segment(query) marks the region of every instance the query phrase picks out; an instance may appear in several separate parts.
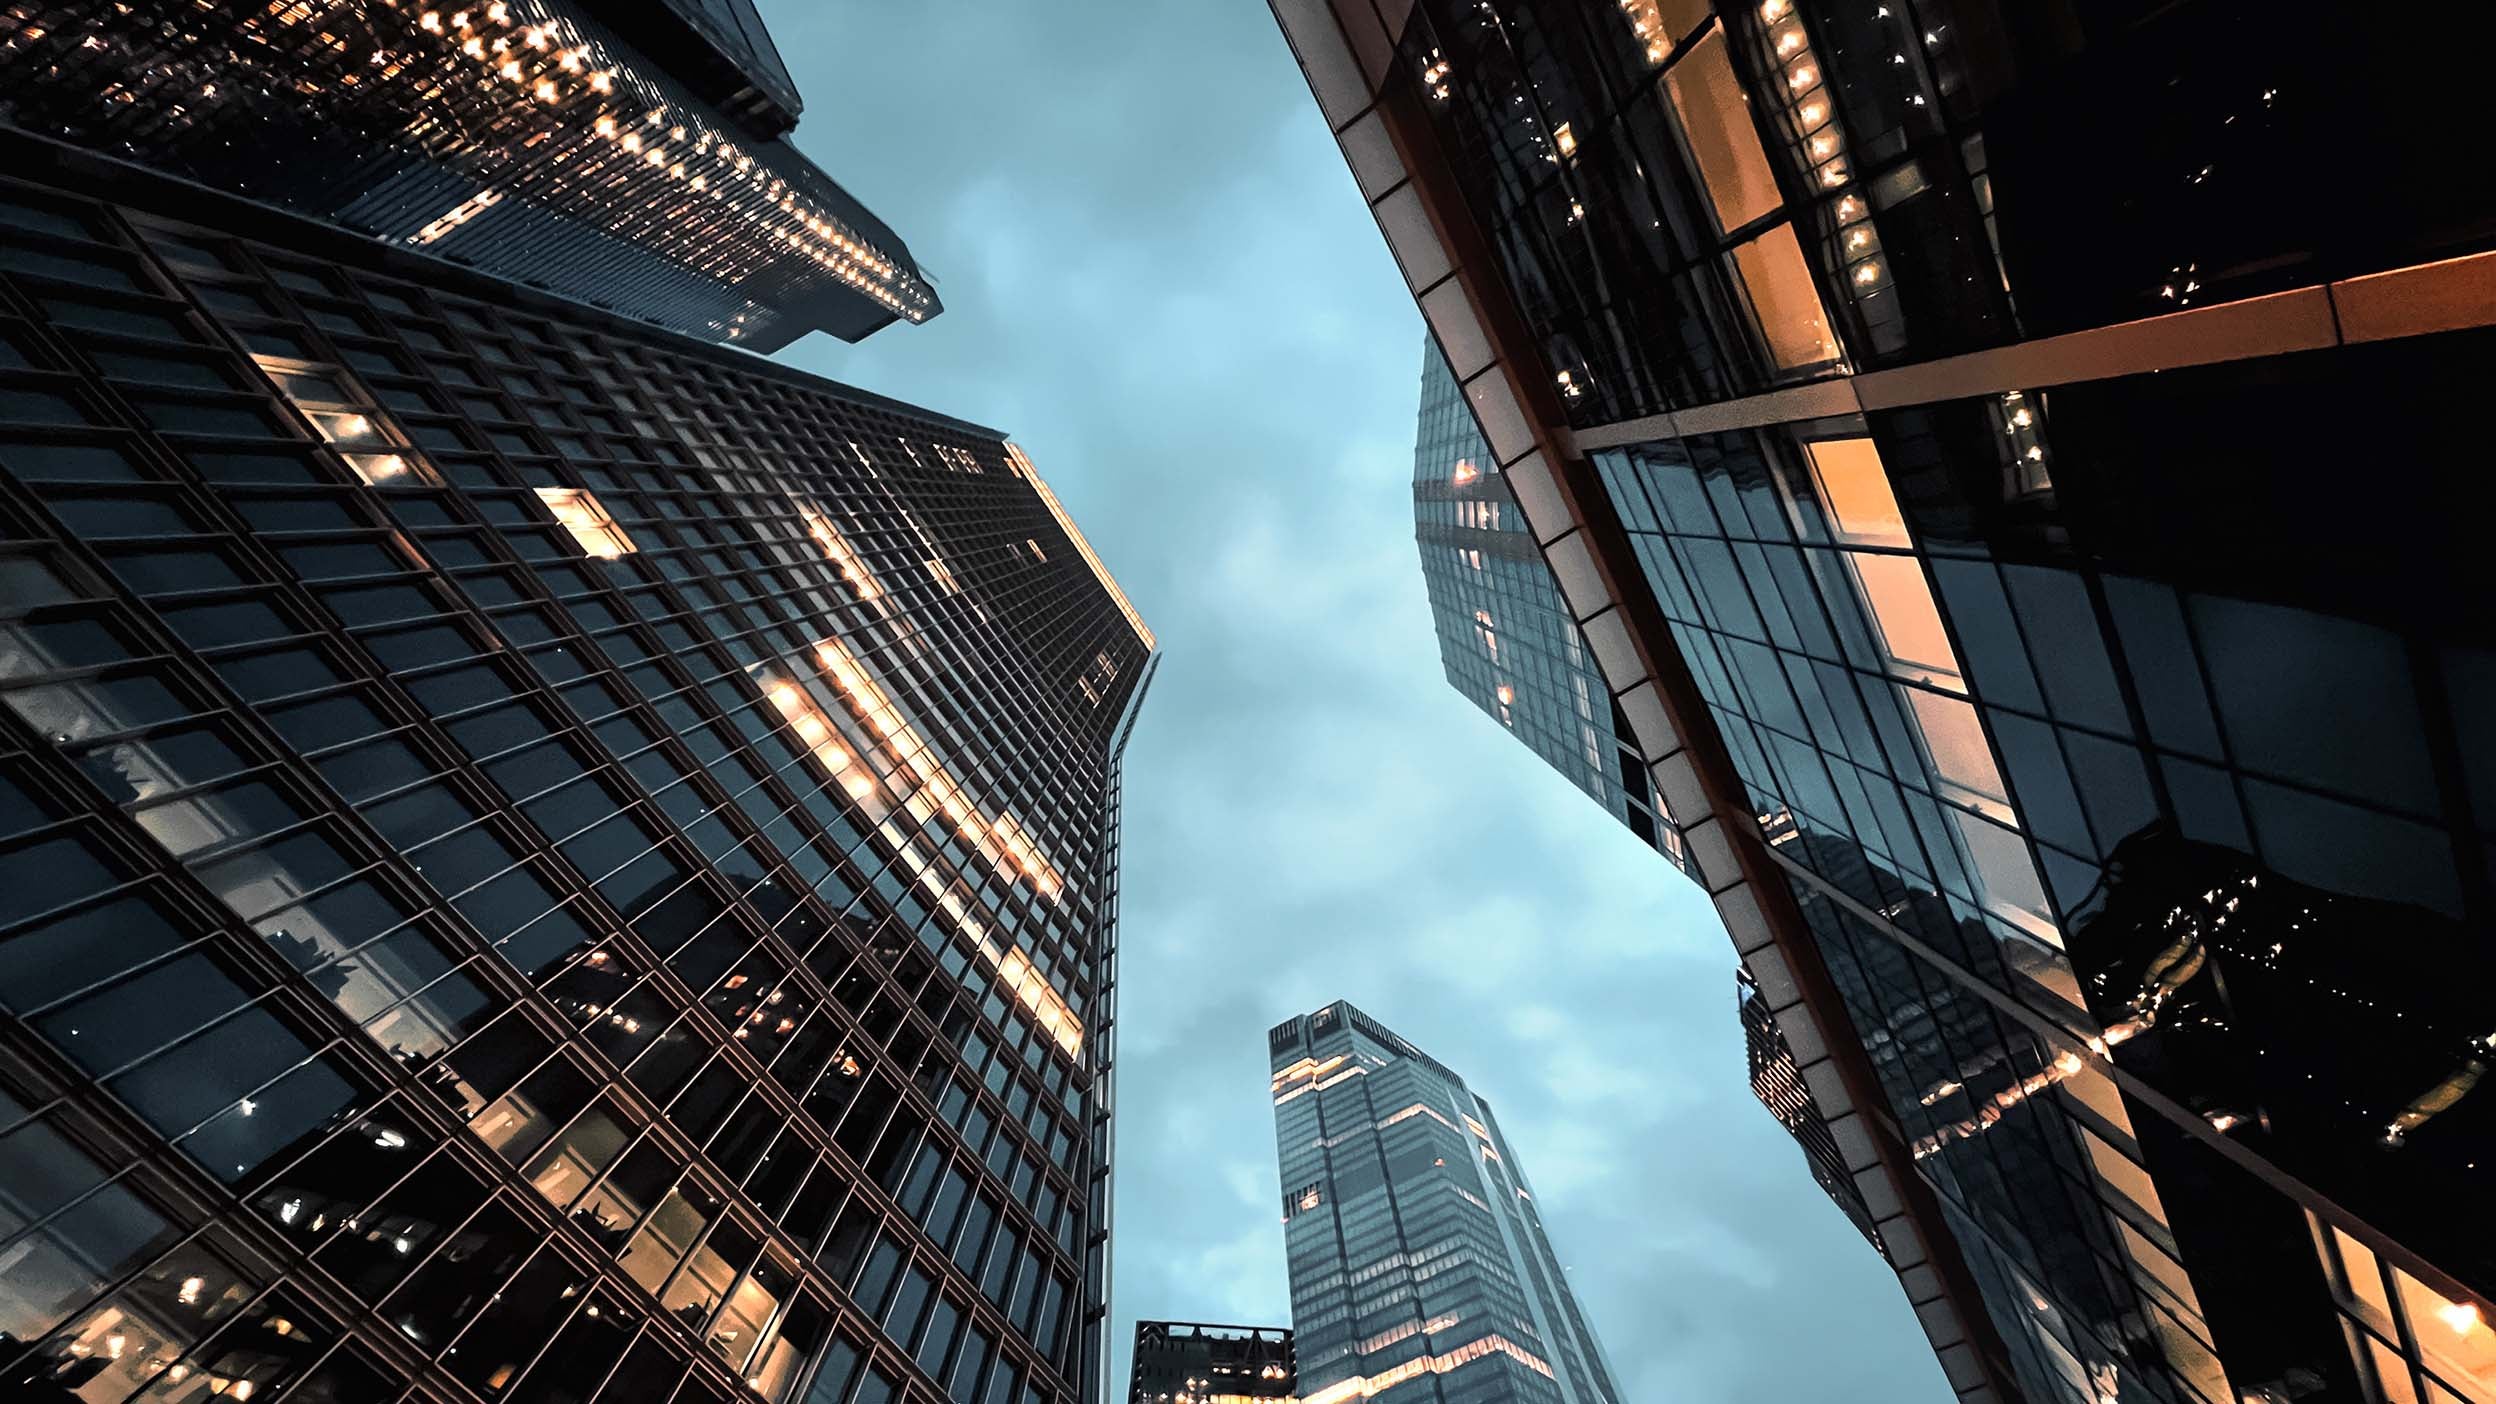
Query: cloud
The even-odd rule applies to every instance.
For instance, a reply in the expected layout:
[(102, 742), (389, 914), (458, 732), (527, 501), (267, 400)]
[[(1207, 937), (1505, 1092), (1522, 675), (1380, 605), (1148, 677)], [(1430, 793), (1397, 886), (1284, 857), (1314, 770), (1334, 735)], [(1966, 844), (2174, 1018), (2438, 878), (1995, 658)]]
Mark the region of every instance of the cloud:
[(1444, 685), (1415, 553), (1409, 488), (1422, 330), (1410, 299), (1269, 15), (1259, 4), (889, 6), (765, 0), (766, 17), (808, 101), (798, 143), (898, 230), (936, 278), (946, 313), (852, 347), (813, 337), (786, 358), (848, 382), (1009, 431), (1029, 450), (1163, 641), (1165, 657), (1127, 760), (1119, 1012), (1114, 1326), (1123, 1338), (1137, 1317), (1279, 1323), (1289, 1320), (1263, 1031), (1288, 1016), (1347, 997), (1466, 1075), (1500, 1112), (1574, 1285), (1634, 1400), (1939, 1399), (1947, 1388), (1893, 1280), (1809, 1178), (1798, 1149), (1749, 1097), (1722, 926), (1699, 892)]

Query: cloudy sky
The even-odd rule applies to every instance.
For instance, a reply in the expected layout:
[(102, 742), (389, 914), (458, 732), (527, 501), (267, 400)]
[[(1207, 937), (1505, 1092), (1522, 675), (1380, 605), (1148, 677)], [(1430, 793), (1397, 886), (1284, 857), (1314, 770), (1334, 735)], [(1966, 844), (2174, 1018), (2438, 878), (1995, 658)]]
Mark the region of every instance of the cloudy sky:
[(762, 0), (807, 105), (797, 142), (904, 236), (948, 306), (929, 326), (889, 329), (858, 348), (810, 337), (788, 359), (843, 380), (1006, 430), (1030, 451), (1160, 637), (1165, 657), (1127, 760), (1114, 1315), (1122, 1339), (1137, 1316), (1281, 1324), (1289, 1317), (1262, 1033), (1284, 1017), (1347, 997), (1460, 1071), (1497, 1109), (1534, 1182), (1558, 1250), (1634, 1404), (1835, 1399), (1874, 1404), (1947, 1398), (1944, 1383), (1892, 1278), (1811, 1181), (1795, 1146), (1747, 1094), (1726, 937), (1696, 890), (1443, 683), (1414, 549), (1408, 485), (1420, 364), (1421, 324), (1265, 6), (1255, 0), (1119, 5)]

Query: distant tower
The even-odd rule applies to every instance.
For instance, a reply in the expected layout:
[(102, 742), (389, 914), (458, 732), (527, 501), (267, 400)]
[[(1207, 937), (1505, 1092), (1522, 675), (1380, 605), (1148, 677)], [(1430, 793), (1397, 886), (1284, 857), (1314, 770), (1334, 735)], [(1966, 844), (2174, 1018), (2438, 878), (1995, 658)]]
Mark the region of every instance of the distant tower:
[[(1620, 1391), (1549, 1242), (1518, 1159), (1485, 1103), (1453, 1072), (1345, 1002), (1279, 1024), (1269, 1035), (1286, 1238), (1304, 1404), (1329, 1404), (1381, 1395), (1407, 1382), (1442, 1375), (1435, 1397), (1488, 1403), (1619, 1404)], [(1426, 1385), (1393, 1400), (1433, 1398)]]

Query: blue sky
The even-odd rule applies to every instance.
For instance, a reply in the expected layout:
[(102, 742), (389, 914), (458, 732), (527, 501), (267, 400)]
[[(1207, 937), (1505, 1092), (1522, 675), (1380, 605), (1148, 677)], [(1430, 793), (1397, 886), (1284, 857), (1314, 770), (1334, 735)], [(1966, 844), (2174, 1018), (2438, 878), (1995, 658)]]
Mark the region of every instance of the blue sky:
[(1266, 1324), (1289, 1321), (1262, 1033), (1281, 1018), (1347, 997), (1457, 1069), (1495, 1106), (1534, 1183), (1557, 1247), (1632, 1404), (1846, 1399), (1862, 1404), (1947, 1398), (1942, 1378), (1892, 1278), (1811, 1181), (1798, 1151), (1746, 1090), (1727, 939), (1698, 891), (1444, 685), (1413, 545), (1409, 490), (1421, 324), (1264, 4), (1249, 0), (1153, 5), (762, 3), (807, 104), (797, 143), (897, 229), (935, 279), (948, 311), (924, 328), (891, 328), (854, 349), (817, 335), (785, 358), (836, 378), (1006, 430), (1031, 453), (1162, 640), (1165, 657), (1127, 760), (1114, 1317), (1122, 1340), (1138, 1316)]

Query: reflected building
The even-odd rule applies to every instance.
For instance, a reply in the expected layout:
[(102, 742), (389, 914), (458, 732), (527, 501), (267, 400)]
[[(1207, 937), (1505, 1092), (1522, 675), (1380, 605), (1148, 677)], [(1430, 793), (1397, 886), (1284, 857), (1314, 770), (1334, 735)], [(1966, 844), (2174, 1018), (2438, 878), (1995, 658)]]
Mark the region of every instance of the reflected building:
[(188, 0), (23, 0), (0, 10), (0, 121), (690, 334), (770, 352), (817, 328), (853, 342), (892, 322), (923, 323), (942, 307), (899, 237), (786, 140), (801, 112), (799, 94), (750, 0), (298, 0), (244, 7), (201, 6)]
[(1134, 1340), (1129, 1404), (1239, 1404), (1252, 1400), (1294, 1400), (1297, 1386), (1293, 1331), (1284, 1328), (1228, 1326), (1139, 1320)]
[(1681, 862), (1677, 831), (1656, 822), (1651, 784), (1634, 747), (1623, 743), (1628, 727), (1609, 694), (1447, 365), (1434, 343), (1425, 343), (1413, 476), (1416, 540), (1445, 676), (1452, 687), (1647, 843)]
[(1286, 1247), (1303, 1404), (1343, 1404), (1369, 1398), (1555, 1404), (1619, 1404), (1614, 1376), (1550, 1243), (1518, 1157), (1486, 1104), (1453, 1072), (1350, 1005), (1340, 1001), (1276, 1026), (1269, 1035)]
[(1876, 1251), (1887, 1255), (1861, 1190), (1847, 1171), (1839, 1149), (1764, 996), (1746, 968), (1736, 967), (1737, 1010), (1743, 1029), (1750, 1086), (1755, 1098), (1797, 1142), (1815, 1182)]
[[(1562, 0), (1276, 0), (1273, 7), (1480, 430), (1489, 460), (1548, 565), (1698, 879), (1710, 892), (1959, 1398), (2079, 1404), (2496, 1400), (2496, 1228), (2489, 1206), (2496, 806), (2496, 658), (2476, 480), (2445, 468), (2472, 446), (2470, 386), (2496, 347), (2487, 186), (2449, 176), (2444, 145), (2476, 117), (2461, 89), (2421, 81), (2389, 28), (2311, 46), (2324, 7), (2026, 5)], [(2347, 173), (2325, 200), (2274, 199), (2319, 169)], [(2475, 11), (2445, 41), (2483, 43), (2491, 20)]]
[[(0, 826), (0, 1394), (15, 1399), (608, 1404), (687, 1402), (1072, 1404), (1097, 1397), (1103, 1366), (1120, 753), (1155, 658), (1153, 638), (1021, 450), (995, 432), (72, 147), (5, 131), (0, 150)], [(330, 6), (269, 7), (309, 45)]]

